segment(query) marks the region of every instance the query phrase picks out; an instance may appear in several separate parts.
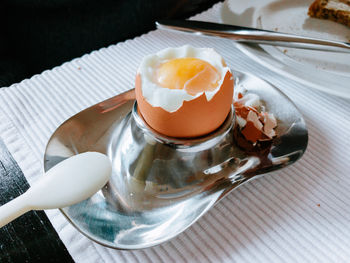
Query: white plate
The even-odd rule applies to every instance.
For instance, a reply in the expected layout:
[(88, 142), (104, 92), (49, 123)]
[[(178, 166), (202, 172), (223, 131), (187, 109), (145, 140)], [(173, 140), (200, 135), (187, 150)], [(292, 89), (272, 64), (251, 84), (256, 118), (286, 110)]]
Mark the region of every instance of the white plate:
[[(328, 93), (346, 98), (350, 98), (350, 53), (337, 53), (317, 51), (262, 45), (257, 45), (237, 44), (237, 47), (243, 52), (258, 62), (274, 71), (306, 85)], [(312, 18), (307, 16), (308, 8), (313, 0), (227, 0), (223, 5), (221, 11), (221, 19), (223, 23), (252, 27), (319, 38), (350, 42), (350, 29), (340, 24), (330, 21)]]

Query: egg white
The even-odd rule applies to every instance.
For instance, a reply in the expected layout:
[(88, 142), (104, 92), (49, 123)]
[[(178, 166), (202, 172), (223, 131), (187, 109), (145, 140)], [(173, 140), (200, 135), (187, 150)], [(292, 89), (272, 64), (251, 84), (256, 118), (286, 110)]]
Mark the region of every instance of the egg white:
[[(138, 73), (141, 78), (141, 87), (142, 95), (146, 100), (150, 104), (154, 107), (160, 107), (169, 112), (174, 112), (181, 108), (183, 102), (192, 100), (200, 96), (204, 93), (209, 102), (220, 89), (223, 83), (225, 75), (230, 69), (225, 64), (223, 59), (214, 49), (208, 48), (197, 48), (187, 45), (176, 48), (169, 48), (159, 51), (158, 53), (146, 56), (142, 61), (138, 69)], [(220, 80), (216, 89), (212, 91), (207, 91), (198, 93), (194, 96), (189, 94), (183, 89), (170, 89), (159, 86), (155, 79), (157, 68), (162, 64), (172, 59), (176, 59), (177, 58), (197, 58), (205, 61), (215, 67), (220, 75)]]

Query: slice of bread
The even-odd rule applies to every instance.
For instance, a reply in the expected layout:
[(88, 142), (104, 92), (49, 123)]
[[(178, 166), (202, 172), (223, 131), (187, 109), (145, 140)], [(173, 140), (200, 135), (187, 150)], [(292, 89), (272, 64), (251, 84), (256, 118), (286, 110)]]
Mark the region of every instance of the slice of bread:
[(308, 11), (308, 15), (312, 17), (331, 20), (345, 25), (349, 27), (350, 27), (350, 0), (315, 0), (310, 6)]

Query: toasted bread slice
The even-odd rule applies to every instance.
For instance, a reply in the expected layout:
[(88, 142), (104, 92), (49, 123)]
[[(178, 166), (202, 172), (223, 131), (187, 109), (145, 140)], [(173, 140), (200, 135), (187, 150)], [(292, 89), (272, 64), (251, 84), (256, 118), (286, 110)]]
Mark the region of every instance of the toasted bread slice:
[(350, 27), (350, 0), (315, 0), (310, 6), (308, 11), (308, 15), (312, 17), (331, 20), (345, 25), (349, 27)]

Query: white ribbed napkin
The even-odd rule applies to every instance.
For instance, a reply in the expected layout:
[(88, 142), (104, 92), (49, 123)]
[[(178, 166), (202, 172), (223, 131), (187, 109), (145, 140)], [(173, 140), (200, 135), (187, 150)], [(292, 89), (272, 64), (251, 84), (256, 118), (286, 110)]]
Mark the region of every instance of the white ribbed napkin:
[[(350, 108), (350, 102), (315, 91), (274, 73), (257, 64), (238, 51), (229, 40), (190, 36), (157, 30), (132, 40), (105, 48), (62, 65), (7, 88), (0, 89), (0, 135), (20, 166), (29, 182), (33, 183), (42, 174), (43, 155), (47, 141), (54, 130), (66, 119), (85, 108), (133, 87), (134, 78), (138, 64), (143, 56), (167, 47), (188, 44), (200, 47), (214, 47), (225, 59), (228, 65), (235, 69), (250, 72), (269, 81), (278, 87), (294, 101), (304, 115), (309, 131), (309, 144), (306, 155), (294, 165), (251, 182), (239, 188), (218, 204), (189, 229), (172, 240), (156, 247), (137, 251), (119, 251), (106, 248), (91, 241), (74, 229), (57, 210), (46, 211), (49, 218), (74, 259), (78, 262), (350, 262), (350, 256)], [(195, 18), (210, 21), (218, 21), (220, 4)]]

